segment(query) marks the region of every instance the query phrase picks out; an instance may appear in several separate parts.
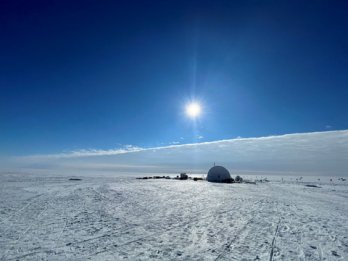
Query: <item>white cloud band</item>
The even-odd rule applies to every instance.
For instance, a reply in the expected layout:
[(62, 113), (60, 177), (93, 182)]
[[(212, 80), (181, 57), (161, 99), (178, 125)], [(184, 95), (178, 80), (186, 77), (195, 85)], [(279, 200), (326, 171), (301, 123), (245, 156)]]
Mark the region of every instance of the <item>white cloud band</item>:
[(233, 172), (243, 171), (273, 173), (288, 173), (340, 175), (348, 175), (348, 130), (335, 131), (289, 134), (285, 135), (254, 138), (242, 138), (190, 144), (184, 144), (150, 148), (142, 148), (129, 145), (121, 149), (107, 150), (82, 150), (64, 153), (47, 155), (37, 155), (20, 157), (15, 160), (16, 164), (23, 169), (43, 169), (62, 171), (90, 170), (90, 172), (109, 172), (117, 174), (119, 172), (167, 172), (192, 171), (205, 173), (214, 162), (226, 166)]

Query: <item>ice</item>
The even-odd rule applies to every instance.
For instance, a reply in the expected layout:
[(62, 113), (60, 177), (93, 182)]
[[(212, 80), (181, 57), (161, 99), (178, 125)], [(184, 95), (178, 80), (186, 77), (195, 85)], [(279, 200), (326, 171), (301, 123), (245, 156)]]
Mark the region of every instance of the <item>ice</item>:
[[(295, 180), (295, 178), (268, 177), (270, 181), (254, 184), (216, 184), (203, 181), (155, 180), (137, 180), (133, 177), (79, 177), (81, 181), (71, 180), (66, 176), (55, 177), (13, 173), (0, 175), (0, 260), (121, 260), (125, 259), (134, 260), (328, 260), (348, 260), (348, 182), (336, 179), (320, 178)], [(320, 187), (306, 187), (305, 184), (315, 184)]]

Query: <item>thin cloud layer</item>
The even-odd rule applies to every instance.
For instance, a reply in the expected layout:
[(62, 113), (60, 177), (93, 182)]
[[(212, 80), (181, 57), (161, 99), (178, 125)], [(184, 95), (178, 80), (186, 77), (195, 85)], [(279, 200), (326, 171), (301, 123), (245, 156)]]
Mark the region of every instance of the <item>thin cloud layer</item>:
[(191, 173), (205, 173), (214, 163), (225, 166), (232, 172), (237, 173), (241, 172), (256, 173), (314, 175), (348, 175), (348, 130), (340, 131), (316, 132), (254, 138), (240, 138), (218, 141), (150, 148), (142, 148), (129, 145), (121, 149), (109, 150), (83, 150), (51, 155), (39, 155), (20, 157), (13, 160), (12, 164), (14, 168), (33, 172), (38, 171), (44, 171), (58, 173), (80, 174), (85, 173), (92, 174), (108, 173), (115, 176), (120, 173), (135, 174), (140, 172), (147, 173), (177, 173), (183, 171)]

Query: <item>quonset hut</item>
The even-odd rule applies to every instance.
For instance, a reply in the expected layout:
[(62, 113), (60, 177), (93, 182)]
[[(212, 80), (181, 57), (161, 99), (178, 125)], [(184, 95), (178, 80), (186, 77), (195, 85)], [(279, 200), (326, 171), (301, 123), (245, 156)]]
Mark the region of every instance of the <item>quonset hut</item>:
[(229, 171), (225, 168), (221, 166), (213, 166), (209, 171), (206, 179), (210, 182), (228, 183), (232, 183), (234, 181), (231, 177)]

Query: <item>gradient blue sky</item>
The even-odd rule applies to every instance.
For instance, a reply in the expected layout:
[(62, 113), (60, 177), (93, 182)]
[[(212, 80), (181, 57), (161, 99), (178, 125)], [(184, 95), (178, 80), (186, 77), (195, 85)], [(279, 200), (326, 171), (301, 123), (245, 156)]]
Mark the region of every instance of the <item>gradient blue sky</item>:
[[(330, 130), (348, 129), (348, 2), (342, 1), (124, 1), (5, 1), (0, 2), (0, 156), (54, 153), (87, 148), (108, 149), (130, 144), (142, 147), (162, 146), (174, 142), (186, 143), (225, 139), (239, 136), (247, 137)], [(184, 106), (191, 99), (198, 99), (204, 107), (202, 116), (195, 124), (184, 115)]]

